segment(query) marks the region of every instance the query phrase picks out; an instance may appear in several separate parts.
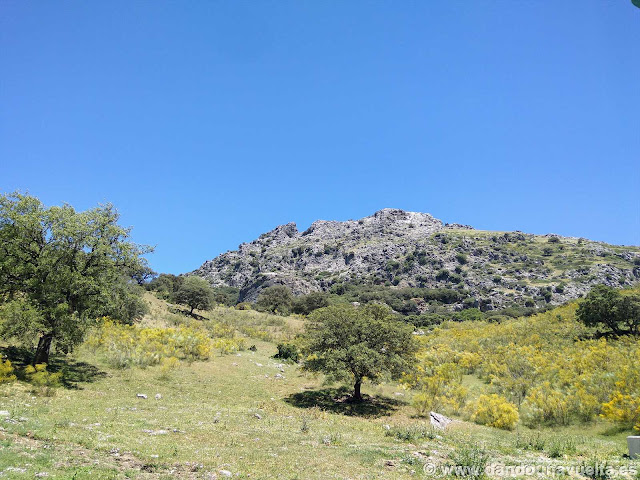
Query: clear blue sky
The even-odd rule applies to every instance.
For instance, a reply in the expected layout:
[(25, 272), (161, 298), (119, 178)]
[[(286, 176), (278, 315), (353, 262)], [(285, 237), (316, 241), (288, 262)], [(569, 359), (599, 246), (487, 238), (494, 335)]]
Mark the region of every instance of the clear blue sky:
[(109, 200), (121, 210), (123, 223), (134, 227), (134, 240), (158, 246), (150, 262), (157, 271), (181, 273), (280, 224), (295, 220), (302, 229), (315, 220), (360, 218), (386, 206), (430, 213), (444, 221), (466, 223), (478, 228), (580, 236), (620, 244), (640, 244), (640, 10), (627, 1), (214, 1), (0, 1), (0, 191), (27, 190), (49, 204), (68, 202), (81, 210)]

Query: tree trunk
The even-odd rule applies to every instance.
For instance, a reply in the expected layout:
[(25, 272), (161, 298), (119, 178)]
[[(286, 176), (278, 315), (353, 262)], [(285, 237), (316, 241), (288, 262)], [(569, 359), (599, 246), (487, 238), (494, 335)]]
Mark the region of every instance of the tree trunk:
[(361, 379), (356, 379), (356, 381), (354, 387), (353, 401), (357, 402), (361, 402), (363, 399), (361, 393), (361, 383), (362, 383)]
[(42, 335), (39, 340), (35, 355), (34, 354), (33, 365), (44, 363), (49, 364), (49, 358), (51, 345), (53, 338), (53, 333), (48, 333)]
[(190, 315), (193, 315), (193, 311), (195, 307), (191, 307), (190, 311)]

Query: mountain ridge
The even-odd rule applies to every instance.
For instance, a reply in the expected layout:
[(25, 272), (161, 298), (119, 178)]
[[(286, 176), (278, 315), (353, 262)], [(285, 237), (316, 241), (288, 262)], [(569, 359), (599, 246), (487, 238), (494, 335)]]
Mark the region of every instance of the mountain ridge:
[(472, 306), (489, 310), (526, 302), (558, 304), (583, 295), (594, 285), (600, 283), (619, 287), (629, 286), (640, 280), (640, 248), (635, 246), (619, 246), (573, 237), (564, 237), (556, 234), (536, 235), (519, 231), (505, 232), (477, 230), (468, 225), (445, 223), (430, 214), (386, 208), (362, 219), (345, 221), (317, 220), (301, 233), (294, 222), (280, 225), (250, 242), (240, 244), (237, 250), (225, 252), (188, 274), (201, 276), (216, 286), (229, 286), (239, 288), (241, 301), (254, 301), (263, 287), (280, 284), (286, 285), (297, 295), (318, 291), (330, 291), (340, 285), (352, 283), (386, 285), (392, 288), (446, 288), (458, 290), (468, 301), (453, 303), (449, 308), (460, 309)]

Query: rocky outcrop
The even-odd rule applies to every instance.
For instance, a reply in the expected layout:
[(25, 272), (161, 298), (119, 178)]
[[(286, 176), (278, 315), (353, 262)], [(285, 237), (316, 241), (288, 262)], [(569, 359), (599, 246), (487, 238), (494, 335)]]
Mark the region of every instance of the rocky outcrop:
[[(475, 230), (471, 226), (452, 223), (448, 225), (428, 214), (392, 209), (384, 209), (360, 220), (338, 221), (317, 220), (305, 231), (299, 232), (295, 222), (280, 226), (254, 240), (204, 263), (200, 268), (191, 273), (208, 279), (213, 285), (238, 287), (241, 291), (241, 300), (254, 301), (261, 289), (271, 285), (286, 285), (297, 295), (330, 288), (336, 284), (359, 282), (388, 285), (393, 288), (409, 287), (446, 288), (464, 292), (465, 303), (453, 303), (448, 308), (459, 309), (474, 306), (487, 310), (530, 301), (555, 304), (583, 295), (597, 282), (618, 286), (631, 285), (640, 278), (640, 249), (636, 247), (622, 247), (555, 235), (539, 236), (518, 232), (501, 233)], [(416, 302), (420, 311), (429, 308), (424, 302)]]

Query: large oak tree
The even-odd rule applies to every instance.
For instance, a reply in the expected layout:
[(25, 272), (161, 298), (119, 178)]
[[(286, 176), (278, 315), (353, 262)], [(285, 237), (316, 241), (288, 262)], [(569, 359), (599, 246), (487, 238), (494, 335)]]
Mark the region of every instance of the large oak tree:
[(353, 401), (362, 401), (361, 386), (365, 378), (376, 383), (386, 376), (397, 378), (410, 369), (415, 361), (416, 346), (413, 337), (413, 328), (393, 317), (389, 309), (385, 306), (374, 304), (358, 307), (348, 304), (331, 306), (313, 311), (308, 318), (305, 349), (307, 355), (304, 366), (307, 370), (323, 372), (333, 379), (350, 381), (354, 387)]
[(68, 352), (81, 341), (85, 331), (98, 316), (114, 314), (124, 321), (130, 321), (141, 314), (144, 309), (135, 290), (135, 283), (142, 280), (150, 271), (142, 255), (151, 251), (148, 247), (137, 245), (130, 240), (130, 229), (118, 225), (119, 215), (112, 205), (99, 206), (79, 213), (69, 205), (46, 207), (35, 197), (18, 193), (0, 196), (0, 334), (5, 338), (19, 338), (37, 346), (33, 363), (48, 363), (52, 342), (61, 352)]

